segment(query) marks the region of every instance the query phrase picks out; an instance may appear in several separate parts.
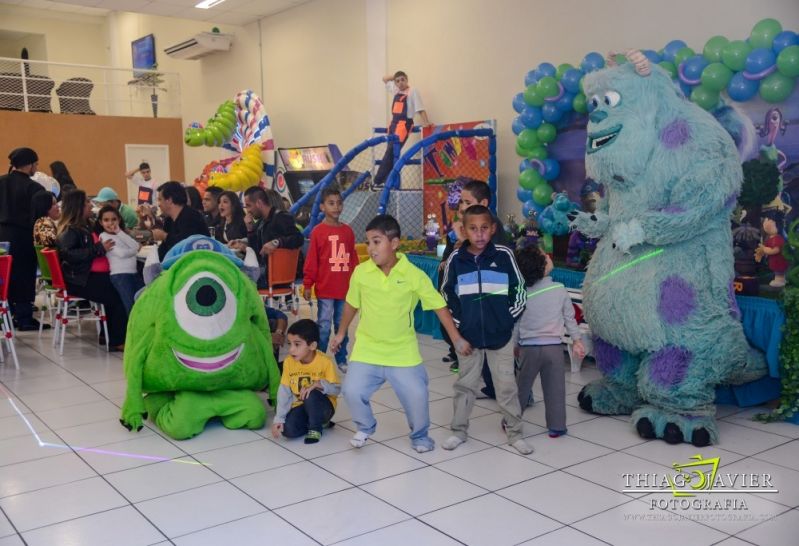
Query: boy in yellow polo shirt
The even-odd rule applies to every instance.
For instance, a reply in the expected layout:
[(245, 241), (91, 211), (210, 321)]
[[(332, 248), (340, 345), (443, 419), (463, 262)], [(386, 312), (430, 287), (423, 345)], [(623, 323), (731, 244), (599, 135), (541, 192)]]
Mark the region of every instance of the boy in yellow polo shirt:
[(369, 402), (371, 397), (386, 380), (390, 383), (402, 405), (408, 421), (412, 446), (419, 453), (434, 450), (435, 443), (428, 435), (429, 424), (428, 377), (419, 352), (413, 319), (415, 306), (420, 300), (424, 310), (434, 310), (450, 337), (458, 353), (466, 355), (471, 354), (471, 346), (459, 333), (441, 295), (436, 291), (427, 275), (408, 261), (404, 254), (397, 254), (400, 238), (400, 225), (391, 215), (378, 215), (365, 227), (370, 260), (357, 266), (351, 278), (344, 311), (336, 337), (331, 341), (330, 350), (336, 353), (357, 311), (361, 312), (354, 345), (343, 390), (352, 418), (358, 429), (350, 442), (356, 448), (361, 448), (376, 429), (376, 422)]

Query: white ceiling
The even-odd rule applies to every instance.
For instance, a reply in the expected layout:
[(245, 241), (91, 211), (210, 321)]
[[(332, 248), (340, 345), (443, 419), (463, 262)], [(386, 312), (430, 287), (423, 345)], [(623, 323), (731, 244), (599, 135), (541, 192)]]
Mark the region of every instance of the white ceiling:
[(222, 24), (243, 25), (303, 3), (310, 0), (226, 0), (220, 4), (209, 9), (193, 8), (201, 0), (65, 0), (58, 2), (47, 0), (0, 0), (0, 4), (11, 4), (33, 9), (72, 13), (86, 15), (103, 16), (112, 11), (122, 11), (205, 21)]

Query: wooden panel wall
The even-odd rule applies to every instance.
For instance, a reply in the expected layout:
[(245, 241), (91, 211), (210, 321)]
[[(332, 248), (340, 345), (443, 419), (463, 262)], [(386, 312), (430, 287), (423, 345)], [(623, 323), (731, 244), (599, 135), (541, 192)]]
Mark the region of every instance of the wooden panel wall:
[(66, 164), (78, 186), (90, 195), (94, 194), (103, 186), (111, 186), (122, 196), (127, 195), (125, 172), (125, 144), (152, 144), (169, 145), (171, 180), (185, 181), (184, 174), (183, 132), (182, 121), (176, 118), (157, 119), (138, 117), (96, 116), (6, 111), (0, 110), (0, 172), (5, 173), (8, 167), (7, 155), (15, 148), (25, 146), (33, 148), (40, 157), (39, 170), (50, 175), (49, 165), (52, 161), (61, 160)]

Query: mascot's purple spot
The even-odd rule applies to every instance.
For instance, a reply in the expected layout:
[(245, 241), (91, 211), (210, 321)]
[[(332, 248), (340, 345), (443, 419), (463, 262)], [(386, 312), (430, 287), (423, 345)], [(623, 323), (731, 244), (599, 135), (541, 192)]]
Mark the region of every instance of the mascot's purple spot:
[(678, 205), (669, 205), (658, 210), (661, 212), (669, 214), (677, 214), (684, 213), (685, 209), (682, 207)]
[(733, 208), (736, 206), (739, 195), (738, 193), (734, 193), (729, 196), (724, 203), (724, 208)]
[(622, 351), (617, 347), (608, 343), (597, 336), (594, 340), (594, 354), (598, 369), (604, 374), (610, 374), (620, 366), (622, 361)]
[(685, 376), (687, 369), (693, 358), (693, 354), (687, 349), (683, 347), (673, 346), (668, 346), (656, 352), (652, 357), (650, 365), (650, 378), (653, 383), (666, 388), (675, 386), (681, 383)]
[(741, 314), (735, 295), (735, 291), (734, 289), (733, 282), (731, 281), (728, 288), (728, 301), (729, 305), (730, 315), (737, 320), (740, 320)]
[(691, 137), (691, 131), (689, 125), (684, 119), (678, 118), (663, 128), (660, 134), (660, 140), (667, 149), (675, 149), (685, 144)]
[(669, 325), (678, 325), (684, 323), (696, 307), (696, 297), (694, 288), (689, 282), (678, 276), (673, 275), (665, 278), (660, 285), (660, 294), (658, 306), (658, 312), (662, 320)]

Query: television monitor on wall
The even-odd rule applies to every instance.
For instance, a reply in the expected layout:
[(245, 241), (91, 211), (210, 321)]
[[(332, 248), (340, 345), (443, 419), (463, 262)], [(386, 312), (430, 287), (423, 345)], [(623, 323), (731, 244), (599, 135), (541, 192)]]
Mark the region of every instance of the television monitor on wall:
[(154, 38), (154, 34), (150, 34), (135, 40), (131, 42), (132, 56), (132, 63), (134, 70), (134, 77), (139, 78), (145, 74), (134, 69), (144, 69), (149, 70), (154, 68), (156, 64), (156, 58)]

